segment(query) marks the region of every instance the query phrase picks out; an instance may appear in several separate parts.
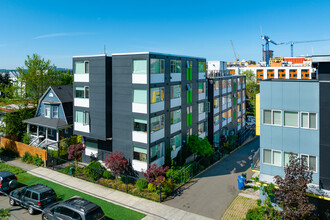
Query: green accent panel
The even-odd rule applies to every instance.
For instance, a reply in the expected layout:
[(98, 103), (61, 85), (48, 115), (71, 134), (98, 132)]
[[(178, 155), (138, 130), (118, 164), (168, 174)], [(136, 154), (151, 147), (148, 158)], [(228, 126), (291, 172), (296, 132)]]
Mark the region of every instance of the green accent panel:
[(187, 91), (187, 103), (189, 103), (189, 91)]
[(187, 127), (189, 127), (189, 120), (190, 122), (189, 118), (190, 114), (187, 114)]
[(75, 74), (84, 74), (85, 72), (85, 66), (84, 62), (75, 62)]
[(236, 111), (233, 111), (233, 118), (235, 121), (236, 117)]
[(233, 91), (236, 91), (237, 87), (237, 84), (235, 82), (233, 85)]
[(192, 68), (190, 68), (190, 80), (192, 80)]
[(133, 147), (135, 153), (136, 152), (147, 154), (147, 149), (142, 148), (138, 147)]
[(190, 103), (192, 103), (192, 91), (190, 91)]
[(190, 113), (190, 125), (192, 125), (192, 113)]
[(187, 76), (187, 82), (189, 79), (189, 68), (187, 68), (187, 73), (186, 78)]
[(236, 101), (236, 97), (233, 98), (233, 102), (234, 104), (232, 105), (236, 105), (237, 99)]

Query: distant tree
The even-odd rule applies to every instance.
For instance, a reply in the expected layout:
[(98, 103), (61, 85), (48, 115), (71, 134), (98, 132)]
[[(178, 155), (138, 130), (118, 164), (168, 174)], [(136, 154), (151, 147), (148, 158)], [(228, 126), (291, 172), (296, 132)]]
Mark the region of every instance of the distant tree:
[(69, 146), (68, 151), (68, 159), (70, 160), (74, 159), (76, 163), (77, 162), (80, 161), (82, 156), (83, 151), (84, 153), (85, 148), (84, 144), (80, 143), (78, 144)]
[(59, 85), (72, 85), (73, 83), (73, 77), (72, 73), (68, 70), (67, 72), (61, 72), (60, 77), (61, 75)]
[(169, 167), (167, 167), (159, 166), (159, 167), (155, 164), (151, 164), (153, 165), (149, 165), (148, 169), (145, 171), (143, 171), (143, 174), (146, 179), (151, 183), (155, 184), (159, 184), (163, 182), (164, 181), (166, 176), (166, 172), (168, 171)]
[(285, 177), (275, 176), (274, 178), (278, 188), (275, 192), (276, 203), (284, 210), (278, 213), (285, 219), (312, 219), (316, 217), (313, 214), (316, 208), (313, 204), (309, 203), (308, 196), (306, 195), (306, 191), (308, 187), (307, 184), (310, 184), (312, 181), (312, 171), (308, 170), (307, 162), (305, 158), (298, 158), (291, 154), (288, 166), (284, 167)]
[(213, 147), (212, 147), (207, 138), (201, 139), (203, 138), (198, 137), (198, 135), (191, 135), (190, 137), (189, 135), (188, 148), (190, 149), (192, 153), (196, 153), (198, 155), (202, 157), (206, 157), (211, 156), (214, 151)]
[(123, 154), (124, 153), (116, 151), (107, 156), (107, 157), (105, 161), (105, 166), (109, 169), (110, 169), (113, 174), (115, 175), (116, 179), (117, 179), (119, 175), (123, 174), (127, 168), (128, 168), (129, 164), (126, 158), (123, 157)]
[(0, 220), (7, 220), (11, 215), (9, 210), (7, 209), (0, 208)]
[(256, 77), (253, 71), (249, 70), (247, 70), (243, 72), (242, 75), (246, 75), (246, 87), (247, 105), (247, 112), (250, 114), (255, 116), (255, 112), (256, 96), (260, 91), (260, 85), (257, 83), (256, 78)]

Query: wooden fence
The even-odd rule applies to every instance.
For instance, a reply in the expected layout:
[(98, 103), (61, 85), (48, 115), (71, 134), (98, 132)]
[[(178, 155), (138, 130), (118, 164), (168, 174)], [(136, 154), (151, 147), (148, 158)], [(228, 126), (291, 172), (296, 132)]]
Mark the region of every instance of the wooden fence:
[(1, 147), (18, 153), (21, 158), (25, 153), (25, 152), (29, 152), (30, 154), (34, 156), (37, 154), (41, 157), (44, 162), (47, 160), (47, 151), (42, 149), (31, 146), (26, 144), (2, 137), (1, 138)]

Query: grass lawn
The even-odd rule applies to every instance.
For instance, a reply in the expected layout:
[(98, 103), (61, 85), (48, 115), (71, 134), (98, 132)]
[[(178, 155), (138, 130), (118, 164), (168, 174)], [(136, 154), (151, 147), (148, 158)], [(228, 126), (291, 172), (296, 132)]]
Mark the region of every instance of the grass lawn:
[(63, 186), (46, 180), (32, 175), (27, 173), (23, 170), (19, 168), (0, 162), (0, 171), (5, 170), (15, 173), (17, 176), (19, 183), (23, 185), (30, 185), (40, 183), (49, 186), (55, 190), (59, 200), (64, 200), (68, 199), (74, 196), (79, 196), (97, 204), (100, 206), (106, 215), (108, 217), (112, 219), (141, 219), (146, 216), (141, 213), (119, 206), (105, 201), (86, 194), (80, 192)]
[(237, 196), (232, 202), (229, 207), (228, 207), (221, 220), (229, 220), (233, 219), (238, 220), (245, 219), (247, 211), (250, 209), (257, 207), (257, 203), (256, 200), (240, 196)]

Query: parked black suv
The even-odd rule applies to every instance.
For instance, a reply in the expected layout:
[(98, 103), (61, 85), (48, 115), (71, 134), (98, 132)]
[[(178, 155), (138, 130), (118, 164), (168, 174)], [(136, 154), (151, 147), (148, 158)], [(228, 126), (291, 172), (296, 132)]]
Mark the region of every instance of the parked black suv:
[(17, 183), (17, 179), (15, 175), (13, 173), (6, 171), (0, 171), (0, 192), (4, 192), (6, 193), (12, 189), (16, 187)]
[(63, 202), (54, 204), (45, 208), (41, 218), (44, 220), (57, 220), (61, 219), (66, 220), (72, 219), (79, 220), (101, 220), (105, 218), (105, 216), (103, 210), (97, 205), (89, 201), (79, 197), (75, 196), (70, 199)]
[(10, 194), (9, 202), (11, 206), (18, 205), (28, 209), (29, 214), (33, 215), (34, 214), (36, 210), (41, 210), (46, 206), (56, 201), (57, 200), (57, 196), (54, 190), (51, 188), (45, 185), (41, 184), (35, 184), (37, 185), (33, 185), (13, 190)]

